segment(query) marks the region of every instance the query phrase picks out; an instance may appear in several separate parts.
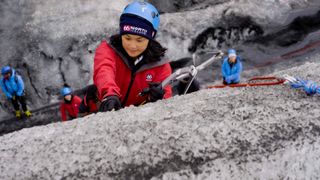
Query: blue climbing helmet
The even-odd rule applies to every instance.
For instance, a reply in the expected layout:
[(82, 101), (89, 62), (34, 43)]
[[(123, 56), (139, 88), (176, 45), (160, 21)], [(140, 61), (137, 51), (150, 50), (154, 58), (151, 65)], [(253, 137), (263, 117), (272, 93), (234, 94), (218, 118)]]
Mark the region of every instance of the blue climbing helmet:
[(122, 16), (126, 14), (133, 15), (135, 15), (146, 20), (151, 23), (155, 31), (158, 31), (160, 22), (160, 15), (157, 9), (151, 4), (147, 2), (134, 2), (129, 4), (124, 8), (124, 9), (121, 15)]
[(11, 67), (9, 66), (4, 66), (1, 70), (1, 74), (4, 75), (8, 73), (11, 73), (12, 71)]
[(62, 91), (60, 92), (63, 97), (67, 95), (73, 94), (72, 93), (72, 89), (68, 87), (64, 87), (60, 90)]
[(234, 56), (238, 56), (236, 54), (236, 50), (234, 49), (228, 49), (228, 57)]

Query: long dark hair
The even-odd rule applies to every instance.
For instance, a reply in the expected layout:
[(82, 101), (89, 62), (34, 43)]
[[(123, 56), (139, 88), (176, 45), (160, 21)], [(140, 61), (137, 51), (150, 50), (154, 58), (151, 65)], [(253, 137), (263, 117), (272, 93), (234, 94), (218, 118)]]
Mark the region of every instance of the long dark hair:
[[(167, 49), (168, 48), (163, 47), (160, 43), (154, 40), (149, 40), (148, 46), (142, 55), (143, 55), (146, 62), (146, 63), (157, 62), (155, 61), (160, 61), (163, 56), (164, 56)], [(111, 36), (110, 41), (111, 45), (114, 47), (124, 55), (128, 58), (131, 59), (131, 58), (126, 52), (122, 46), (122, 41), (121, 36), (122, 35), (119, 34)]]

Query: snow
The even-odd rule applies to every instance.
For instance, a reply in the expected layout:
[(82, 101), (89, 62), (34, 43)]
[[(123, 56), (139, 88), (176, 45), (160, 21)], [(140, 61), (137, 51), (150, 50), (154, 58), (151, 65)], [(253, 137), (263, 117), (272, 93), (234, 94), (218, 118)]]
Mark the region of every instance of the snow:
[[(0, 159), (0, 179), (10, 179), (18, 177), (22, 179), (59, 179), (63, 178), (70, 179), (76, 178), (105, 179), (222, 179), (273, 179), (292, 178), (319, 179), (320, 169), (319, 149), (320, 107), (318, 96), (308, 97), (301, 91), (282, 85), (280, 86), (233, 88), (203, 90), (189, 95), (180, 96), (139, 107), (130, 107), (114, 112), (100, 113), (64, 123), (58, 123), (26, 129), (5, 135), (0, 138), (0, 150), (2, 155)], [(320, 79), (319, 71), (320, 67), (319, 54), (312, 57), (310, 62), (295, 68), (279, 72), (278, 77), (282, 74), (294, 75), (309, 79)]]

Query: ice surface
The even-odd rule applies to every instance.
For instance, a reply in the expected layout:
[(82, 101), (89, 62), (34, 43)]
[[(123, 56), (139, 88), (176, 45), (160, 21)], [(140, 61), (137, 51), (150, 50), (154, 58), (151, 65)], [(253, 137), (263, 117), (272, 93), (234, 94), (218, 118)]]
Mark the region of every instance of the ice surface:
[[(0, 3), (1, 19), (0, 37), (2, 40), (0, 44), (0, 63), (11, 65), (21, 72), (24, 77), (28, 96), (28, 105), (33, 109), (56, 100), (59, 89), (66, 82), (76, 90), (92, 83), (92, 69), (94, 50), (98, 43), (104, 38), (118, 32), (118, 20), (122, 10), (129, 1), (125, 0), (118, 1), (104, 0), (72, 0), (63, 2), (56, 0), (48, 0), (44, 1), (38, 0), (23, 1), (17, 0), (5, 0)], [(161, 17), (160, 31), (157, 38), (168, 50), (167, 56), (172, 60), (190, 56), (189, 48), (196, 37), (207, 28), (219, 26), (224, 27), (232, 26), (228, 21), (229, 16), (244, 17), (248, 16), (267, 32), (289, 23), (294, 17), (314, 12), (319, 6), (319, 1), (313, 0), (266, 0), (262, 1), (256, 0), (249, 1), (245, 0), (232, 1), (228, 0), (211, 1), (207, 0), (192, 1), (186, 1), (182, 4), (178, 1), (158, 1), (159, 7), (170, 7), (167, 12), (165, 8)], [(248, 28), (240, 31), (244, 41), (251, 36)], [(6, 115), (10, 110), (3, 104), (0, 109), (0, 116)], [(207, 48), (212, 48), (217, 45), (218, 41), (207, 41)], [(258, 51), (258, 47), (246, 47), (244, 51)], [(238, 29), (234, 30), (232, 38), (237, 38)], [(181, 9), (176, 9), (176, 3), (180, 3)], [(5, 97), (1, 94), (1, 100), (6, 101)], [(262, 51), (268, 51), (268, 47)], [(256, 61), (253, 57), (250, 61)]]
[[(0, 137), (0, 179), (123, 179), (278, 179), (319, 179), (320, 169), (319, 152), (320, 112), (318, 96), (308, 97), (300, 90), (293, 90), (286, 86), (274, 86), (272, 87), (251, 87), (236, 89), (231, 88), (206, 90), (139, 107), (130, 107), (117, 112), (101, 113), (72, 121), (30, 128), (8, 134)], [(118, 31), (118, 19), (122, 9), (129, 1), (94, 0), (71, 0), (67, 1), (49, 0), (44, 1), (36, 0), (25, 1), (17, 0), (0, 1), (0, 39), (0, 64), (11, 64), (20, 71), (25, 79), (30, 104), (33, 108), (55, 101), (62, 83), (68, 82), (75, 90), (92, 82), (92, 67), (94, 50), (100, 40)], [(191, 55), (188, 49), (195, 38), (207, 28), (221, 26), (227, 28), (233, 25), (228, 22), (229, 17), (249, 17), (267, 33), (275, 32), (289, 24), (295, 17), (312, 14), (318, 10), (319, 0), (252, 0), (222, 1), (218, 3), (208, 0), (200, 0), (190, 7), (186, 5), (174, 13), (174, 7), (167, 13), (161, 14), (161, 25), (158, 40), (168, 48), (168, 57), (173, 60)], [(270, 72), (278, 76), (288, 74), (320, 82), (320, 56), (316, 51), (320, 48), (312, 50), (306, 57), (297, 57), (295, 62), (284, 61), (270, 66), (269, 71), (252, 69), (245, 72), (245, 77)], [(258, 58), (263, 55), (278, 56), (302, 47), (319, 38), (319, 34), (315, 32), (293, 46), (281, 49), (272, 44), (268, 48), (254, 45), (242, 48)], [(0, 117), (9, 112), (5, 97), (1, 92)], [(248, 29), (242, 29), (241, 36), (245, 39), (251, 35)], [(217, 47), (217, 41), (208, 41), (207, 47)], [(232, 40), (237, 38), (236, 31), (229, 30)], [(175, 1), (166, 1), (166, 6), (174, 6)], [(252, 58), (253, 64), (257, 59)]]
[[(116, 112), (100, 113), (64, 123), (58, 123), (26, 129), (5, 135), (0, 138), (0, 179), (7, 179), (18, 178), (25, 179), (61, 179), (86, 178), (119, 179), (250, 179), (280, 179), (284, 178), (297, 179), (319, 179), (320, 170), (319, 147), (320, 109), (319, 96), (308, 97), (302, 91), (283, 85), (278, 86), (214, 89), (201, 91), (188, 95), (180, 96), (139, 107), (129, 107)], [(310, 58), (310, 62), (295, 68), (279, 72), (277, 75), (287, 74), (315, 80), (319, 80), (320, 54)]]

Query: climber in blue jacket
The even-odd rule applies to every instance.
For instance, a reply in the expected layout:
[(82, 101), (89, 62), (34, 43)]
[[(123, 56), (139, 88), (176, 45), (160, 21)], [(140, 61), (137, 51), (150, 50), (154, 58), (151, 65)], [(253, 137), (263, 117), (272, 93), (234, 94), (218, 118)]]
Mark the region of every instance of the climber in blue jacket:
[(240, 82), (240, 75), (242, 71), (242, 65), (240, 56), (237, 56), (236, 51), (233, 49), (229, 49), (228, 52), (228, 57), (224, 57), (226, 58), (223, 60), (222, 68), (223, 84), (236, 84)]
[(32, 115), (30, 111), (27, 109), (26, 102), (24, 95), (24, 84), (22, 79), (21, 76), (16, 73), (14, 69), (9, 66), (4, 66), (1, 70), (2, 77), (0, 83), (2, 90), (8, 99), (10, 100), (14, 107), (15, 111), (16, 117), (20, 119), (21, 115), (19, 104), (20, 103), (25, 114), (28, 117)]

